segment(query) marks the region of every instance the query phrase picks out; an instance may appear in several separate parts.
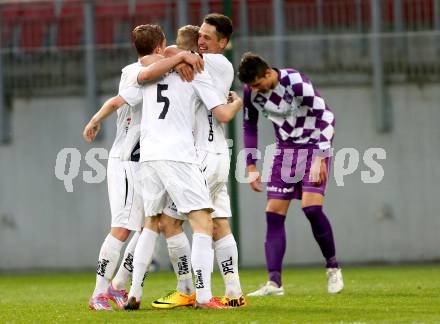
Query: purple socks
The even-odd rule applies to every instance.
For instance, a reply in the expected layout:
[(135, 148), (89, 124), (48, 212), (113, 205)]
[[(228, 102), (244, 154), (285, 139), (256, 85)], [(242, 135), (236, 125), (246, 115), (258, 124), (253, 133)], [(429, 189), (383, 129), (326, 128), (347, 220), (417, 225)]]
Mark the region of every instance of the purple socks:
[[(275, 282), (280, 288), (282, 285), (282, 280), (281, 278), (283, 258), (285, 253), (286, 247), (285, 216), (271, 212), (266, 212), (267, 230), (266, 235), (265, 250), (267, 270), (269, 274), (269, 280)], [(326, 268), (337, 268), (339, 267), (335, 254), (335, 245), (331, 226), (329, 221), (322, 209), (322, 206), (310, 206), (302, 209), (311, 224), (313, 234), (326, 260)]]
[(335, 253), (335, 245), (331, 226), (329, 221), (322, 209), (322, 206), (311, 206), (303, 208), (304, 212), (311, 224), (312, 230), (314, 237), (318, 244), (326, 261), (326, 268), (338, 268), (339, 266), (336, 260)]
[(269, 280), (275, 282), (280, 288), (282, 285), (281, 275), (282, 267), (282, 263), (286, 248), (286, 243), (285, 220), (285, 215), (281, 215), (276, 213), (270, 212), (266, 212), (267, 229), (265, 245), (265, 250), (267, 270), (269, 274)]

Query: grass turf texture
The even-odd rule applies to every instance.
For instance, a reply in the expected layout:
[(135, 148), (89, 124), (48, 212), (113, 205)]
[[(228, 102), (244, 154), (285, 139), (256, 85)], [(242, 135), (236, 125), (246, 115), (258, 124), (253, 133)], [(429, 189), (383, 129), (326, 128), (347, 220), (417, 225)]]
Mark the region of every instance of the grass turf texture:
[[(180, 308), (173, 310), (155, 310), (150, 307), (150, 301), (163, 295), (175, 286), (175, 278), (173, 273), (167, 272), (152, 273), (145, 282), (143, 303), (139, 311), (122, 311), (106, 312), (88, 311), (87, 303), (94, 286), (94, 273), (15, 275), (0, 274), (0, 323), (63, 322), (115, 323), (128, 322), (157, 323), (327, 323), (348, 323), (354, 322), (373, 323), (377, 322), (400, 323), (440, 323), (440, 266), (436, 265), (420, 266), (346, 267), (343, 271), (346, 288), (340, 295), (329, 295), (326, 291), (326, 281), (323, 269), (313, 268), (285, 269), (283, 276), (286, 295), (282, 297), (256, 297), (248, 299), (249, 304), (248, 308), (225, 310), (194, 310), (190, 308)], [(250, 292), (266, 281), (265, 270), (247, 270), (240, 273), (244, 292)], [(221, 295), (223, 291), (223, 283), (221, 277), (215, 272), (213, 279), (214, 294)]]

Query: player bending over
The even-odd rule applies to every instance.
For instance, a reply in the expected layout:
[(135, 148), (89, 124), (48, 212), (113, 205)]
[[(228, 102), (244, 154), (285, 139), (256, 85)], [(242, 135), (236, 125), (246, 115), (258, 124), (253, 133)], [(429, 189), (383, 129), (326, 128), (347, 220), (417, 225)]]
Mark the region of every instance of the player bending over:
[(305, 75), (291, 68), (278, 69), (272, 68), (260, 57), (252, 53), (245, 53), (240, 63), (238, 77), (244, 84), (244, 142), (247, 153), (247, 171), (258, 176), (250, 185), (255, 192), (262, 192), (261, 181), (256, 165), (257, 133), (257, 125), (259, 110), (273, 122), (278, 153), (274, 158), (271, 177), (267, 186), (267, 196), (266, 214), (267, 228), (265, 246), (266, 262), (269, 280), (263, 287), (247, 295), (249, 296), (284, 295), (281, 276), (283, 259), (286, 247), (285, 218), (292, 198), (301, 200), (302, 208), (311, 225), (313, 234), (326, 261), (329, 293), (339, 293), (343, 288), (342, 274), (336, 259), (335, 245), (331, 225), (323, 210), (324, 197), (331, 158), (331, 148), (334, 131), (334, 115), (318, 92)]

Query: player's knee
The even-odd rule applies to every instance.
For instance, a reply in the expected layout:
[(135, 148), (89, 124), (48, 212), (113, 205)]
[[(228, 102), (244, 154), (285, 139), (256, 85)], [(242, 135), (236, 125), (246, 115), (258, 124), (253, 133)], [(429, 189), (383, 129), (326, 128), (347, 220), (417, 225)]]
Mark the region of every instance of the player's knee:
[(213, 240), (216, 241), (230, 234), (231, 232), (230, 224), (226, 218), (215, 218), (217, 219), (213, 219)]
[(277, 214), (282, 215), (286, 215), (288, 210), (290, 201), (286, 200), (287, 201), (279, 200), (269, 200), (266, 207), (266, 212), (276, 213)]
[(198, 218), (194, 218), (189, 220), (193, 231), (194, 233), (198, 232), (199, 233), (203, 233), (212, 236), (213, 230), (213, 223), (211, 218), (204, 218), (196, 219)]
[(163, 233), (166, 238), (179, 234), (183, 231), (182, 226), (182, 221), (175, 219), (169, 218), (165, 218), (167, 219), (161, 219), (159, 223), (159, 230)]
[(112, 227), (111, 230), (111, 235), (120, 241), (125, 242), (128, 238), (129, 236), (131, 231), (125, 228), (117, 227)]
[(146, 217), (145, 219), (144, 228), (146, 228), (156, 232), (159, 232), (159, 217), (157, 216), (152, 216), (150, 217)]

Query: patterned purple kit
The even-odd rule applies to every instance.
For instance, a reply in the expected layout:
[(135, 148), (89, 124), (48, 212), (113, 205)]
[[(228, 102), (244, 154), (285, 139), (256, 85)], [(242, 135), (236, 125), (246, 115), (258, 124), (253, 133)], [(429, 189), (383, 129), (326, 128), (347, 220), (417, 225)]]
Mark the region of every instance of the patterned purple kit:
[[(314, 149), (325, 156), (329, 156), (333, 138), (335, 121), (334, 115), (324, 100), (305, 75), (293, 69), (278, 69), (279, 82), (274, 89), (265, 93), (253, 92), (247, 84), (244, 89), (244, 141), (245, 147), (250, 152), (254, 151), (257, 147), (258, 142), (257, 138), (259, 109), (273, 123), (277, 142), (277, 148), (283, 152), (288, 149), (293, 150), (293, 158), (290, 167), (290, 172), (283, 171), (290, 165), (283, 165), (283, 154), (275, 155), (272, 171), (272, 175), (268, 187), (268, 198), (289, 199), (295, 198), (300, 199), (302, 191), (317, 192), (324, 194), (325, 185), (315, 186), (307, 181)], [(306, 149), (309, 153), (304, 156), (306, 163), (303, 181), (294, 184), (288, 179), (283, 181), (282, 173), (294, 177), (298, 177), (297, 160), (299, 149)], [(248, 153), (247, 158), (247, 164), (255, 164), (256, 160)], [(328, 169), (330, 164), (330, 159), (326, 158)]]

